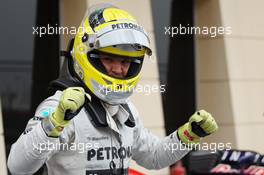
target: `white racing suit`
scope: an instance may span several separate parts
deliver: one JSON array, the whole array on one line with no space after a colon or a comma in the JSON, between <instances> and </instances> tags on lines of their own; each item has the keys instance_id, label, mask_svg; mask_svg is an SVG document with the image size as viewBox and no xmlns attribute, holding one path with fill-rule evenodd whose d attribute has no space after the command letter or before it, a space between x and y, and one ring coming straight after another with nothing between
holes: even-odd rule
<instances>
[{"instance_id":1,"label":"white racing suit","mask_svg":"<svg viewBox=\"0 0 264 175\"><path fill-rule=\"evenodd\" d=\"M131 159L135 160L138 164L148 169L160 169L168 166L174 163L188 153L188 150L176 150L169 149L172 145L177 146L181 144L175 132L168 136L161 139L154 135L145 128L139 118L137 111L131 102L128 102L129 109L133 115L135 123L135 127L128 127L125 123L130 113L120 105L114 113L115 115L111 117L113 111L105 107L108 127L97 127L93 125L86 110L82 109L71 121L69 126L65 127L59 138L48 137L44 131L42 123L44 118L49 117L58 104L62 91L57 91L54 95L43 101L36 110L35 117L29 120L25 131L12 146L8 159L8 168L12 174L26 175L35 173L45 162L47 166L49 175L96 175L119 174L127 174L129 163Z\"/></svg>"}]
</instances>

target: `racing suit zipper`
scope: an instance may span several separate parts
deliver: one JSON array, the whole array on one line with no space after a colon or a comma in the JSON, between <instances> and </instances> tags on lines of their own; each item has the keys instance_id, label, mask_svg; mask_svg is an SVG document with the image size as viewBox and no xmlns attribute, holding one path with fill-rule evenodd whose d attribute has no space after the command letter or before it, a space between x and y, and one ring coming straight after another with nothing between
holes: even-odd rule
<instances>
[{"instance_id":1,"label":"racing suit zipper","mask_svg":"<svg viewBox=\"0 0 264 175\"><path fill-rule=\"evenodd\" d=\"M121 168L121 172L120 173L122 174L118 174L118 170L117 172L115 161L114 163L113 159L111 160L109 164L110 170L111 170L113 175L126 175L124 169L124 160L122 156L120 159ZM117 140L119 143L121 149L122 146L122 137L121 139L122 135L119 133L115 133L118 135ZM110 135L111 139L111 147L113 147L113 141L112 141L115 134L114 133L110 125L111 135L110 133L111 137ZM119 121L115 120L114 120L116 123L119 130L119 128L117 122ZM115 119L115 116L113 116L113 119Z\"/></svg>"}]
</instances>

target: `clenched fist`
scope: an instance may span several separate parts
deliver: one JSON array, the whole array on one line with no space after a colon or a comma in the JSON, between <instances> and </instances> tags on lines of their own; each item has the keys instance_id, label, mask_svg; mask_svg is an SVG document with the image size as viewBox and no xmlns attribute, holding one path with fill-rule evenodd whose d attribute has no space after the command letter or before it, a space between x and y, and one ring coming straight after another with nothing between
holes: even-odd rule
<instances>
[{"instance_id":1,"label":"clenched fist","mask_svg":"<svg viewBox=\"0 0 264 175\"><path fill-rule=\"evenodd\" d=\"M209 113L204 110L199 110L201 111L196 112L190 117L189 121L178 129L178 135L180 139L183 143L188 144L199 143L202 136L203 137L204 137L213 133L218 129L218 126L215 120L210 113Z\"/></svg>"},{"instance_id":2,"label":"clenched fist","mask_svg":"<svg viewBox=\"0 0 264 175\"><path fill-rule=\"evenodd\" d=\"M65 126L67 126L72 118L79 113L85 101L86 96L89 98L82 87L70 87L63 91L58 105L54 112L53 112L49 118L49 120L52 124L54 127L52 130L48 131L44 129L49 136L58 137L61 133ZM45 127L43 128L47 128L49 127Z\"/></svg>"}]
</instances>

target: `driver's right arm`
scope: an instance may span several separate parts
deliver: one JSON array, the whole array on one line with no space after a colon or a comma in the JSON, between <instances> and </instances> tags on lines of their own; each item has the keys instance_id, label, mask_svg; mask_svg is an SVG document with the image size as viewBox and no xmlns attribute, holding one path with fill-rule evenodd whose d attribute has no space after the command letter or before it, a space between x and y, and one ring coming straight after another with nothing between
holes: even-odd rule
<instances>
[{"instance_id":1,"label":"driver's right arm","mask_svg":"<svg viewBox=\"0 0 264 175\"><path fill-rule=\"evenodd\" d=\"M62 93L61 91L57 91L55 95L45 100L41 103L37 109L33 118L29 120L25 130L18 139L12 146L8 159L8 167L11 173L21 175L28 174L34 174L45 162L47 160L57 151L58 146L53 147L53 145L56 145L60 143L59 137L51 137L47 135L42 126L43 120L47 119L54 111L58 105L60 97ZM65 138L63 139L69 140L74 130L72 124L70 124L61 136Z\"/></svg>"}]
</instances>

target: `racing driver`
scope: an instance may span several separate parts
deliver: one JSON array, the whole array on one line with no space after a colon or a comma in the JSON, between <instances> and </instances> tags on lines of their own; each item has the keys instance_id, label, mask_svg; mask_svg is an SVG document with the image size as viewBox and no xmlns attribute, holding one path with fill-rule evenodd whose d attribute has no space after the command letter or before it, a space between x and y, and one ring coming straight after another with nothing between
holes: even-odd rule
<instances>
[{"instance_id":1,"label":"racing driver","mask_svg":"<svg viewBox=\"0 0 264 175\"><path fill-rule=\"evenodd\" d=\"M200 143L201 138L213 133L219 128L211 114L203 110L198 111L191 116L188 122L166 137L160 138L154 135L143 126L138 113L133 104L129 99L140 78L140 73L144 58L151 55L150 41L146 31L137 22L134 17L127 12L114 6L109 5L95 8L86 14L80 25L78 32L69 44L68 50L64 52L65 60L59 78L50 84L54 94L42 102L38 107L33 118L29 120L24 132L12 146L8 159L8 168L12 174L26 175L33 174L46 163L48 175L119 175L128 174L129 163L131 159L135 160L138 164L148 169L160 169L169 166L179 160L189 152L192 144ZM175 150L164 149L166 145L182 145L187 149ZM85 149L79 150L81 144Z\"/></svg>"}]
</instances>

